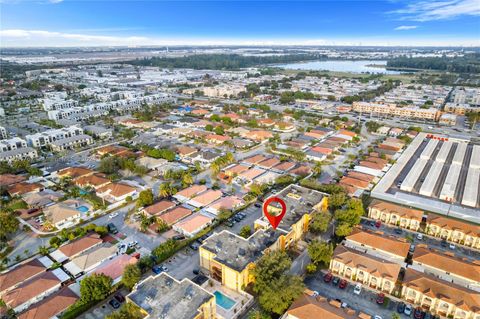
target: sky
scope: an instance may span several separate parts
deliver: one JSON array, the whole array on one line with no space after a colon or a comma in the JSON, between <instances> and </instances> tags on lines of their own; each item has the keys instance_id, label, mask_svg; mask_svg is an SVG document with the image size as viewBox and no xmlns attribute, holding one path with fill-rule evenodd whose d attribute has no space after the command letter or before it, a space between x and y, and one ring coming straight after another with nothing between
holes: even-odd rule
<instances>
[{"instance_id":1,"label":"sky","mask_svg":"<svg viewBox=\"0 0 480 319\"><path fill-rule=\"evenodd\" d=\"M116 0L0 0L0 47L85 46L203 45L354 45L409 46L480 46L480 0L388 0L366 1L361 0L301 1L222 1L158 1L152 0L138 1Z\"/></svg>"}]
</instances>

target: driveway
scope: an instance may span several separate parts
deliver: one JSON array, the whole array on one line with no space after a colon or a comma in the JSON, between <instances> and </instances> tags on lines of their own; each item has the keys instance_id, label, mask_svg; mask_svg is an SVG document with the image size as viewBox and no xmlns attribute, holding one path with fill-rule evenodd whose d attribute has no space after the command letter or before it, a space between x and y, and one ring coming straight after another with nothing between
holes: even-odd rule
<instances>
[{"instance_id":1,"label":"driveway","mask_svg":"<svg viewBox=\"0 0 480 319\"><path fill-rule=\"evenodd\" d=\"M349 283L349 285L344 289L340 289L331 283L325 283L323 279L323 273L319 272L317 275L305 278L305 282L308 288L317 291L320 295L330 299L340 299L342 303L346 302L349 307L355 310L360 311L373 316L378 315L385 319L392 317L392 313L396 312L397 302L390 300L387 305L378 305L375 301L377 293L369 290L364 287L359 295L353 294L354 285ZM407 316L401 314L402 318L407 318Z\"/></svg>"}]
</instances>

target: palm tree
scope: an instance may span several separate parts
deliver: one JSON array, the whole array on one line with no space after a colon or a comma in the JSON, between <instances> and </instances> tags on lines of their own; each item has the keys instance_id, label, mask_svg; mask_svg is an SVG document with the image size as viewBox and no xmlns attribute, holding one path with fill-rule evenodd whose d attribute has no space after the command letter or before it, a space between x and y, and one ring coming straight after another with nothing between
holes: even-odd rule
<instances>
[{"instance_id":1,"label":"palm tree","mask_svg":"<svg viewBox=\"0 0 480 319\"><path fill-rule=\"evenodd\" d=\"M189 173L185 173L182 178L182 183L186 186L192 185L193 183L193 178L191 174Z\"/></svg>"},{"instance_id":2,"label":"palm tree","mask_svg":"<svg viewBox=\"0 0 480 319\"><path fill-rule=\"evenodd\" d=\"M315 175L316 176L320 175L322 171L322 164L320 162L316 162L312 170L313 170L313 171Z\"/></svg>"},{"instance_id":3,"label":"palm tree","mask_svg":"<svg viewBox=\"0 0 480 319\"><path fill-rule=\"evenodd\" d=\"M48 248L44 246L40 246L38 249L39 253L42 255L47 255L49 252Z\"/></svg>"},{"instance_id":4,"label":"palm tree","mask_svg":"<svg viewBox=\"0 0 480 319\"><path fill-rule=\"evenodd\" d=\"M172 191L172 187L170 182L166 182L166 183L161 184L159 188L159 192L160 196L165 197L167 197L171 195Z\"/></svg>"}]
</instances>

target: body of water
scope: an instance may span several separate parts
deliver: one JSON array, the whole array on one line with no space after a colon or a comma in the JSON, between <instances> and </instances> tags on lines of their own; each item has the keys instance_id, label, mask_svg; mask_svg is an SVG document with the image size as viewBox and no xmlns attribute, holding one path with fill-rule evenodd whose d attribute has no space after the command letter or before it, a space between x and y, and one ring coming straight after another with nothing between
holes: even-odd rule
<instances>
[{"instance_id":1,"label":"body of water","mask_svg":"<svg viewBox=\"0 0 480 319\"><path fill-rule=\"evenodd\" d=\"M235 301L225 295L221 292L219 291L215 291L214 294L216 298L216 303L221 307L227 310L231 309L235 304Z\"/></svg>"},{"instance_id":2,"label":"body of water","mask_svg":"<svg viewBox=\"0 0 480 319\"><path fill-rule=\"evenodd\" d=\"M349 60L329 60L327 61L314 61L277 65L277 66L285 69L298 70L312 70L323 71L321 70L340 72L366 73L399 74L403 72L391 70L386 70L385 67L374 67L368 65L381 65L386 66L387 61L377 60L357 60L353 61Z\"/></svg>"}]
</instances>

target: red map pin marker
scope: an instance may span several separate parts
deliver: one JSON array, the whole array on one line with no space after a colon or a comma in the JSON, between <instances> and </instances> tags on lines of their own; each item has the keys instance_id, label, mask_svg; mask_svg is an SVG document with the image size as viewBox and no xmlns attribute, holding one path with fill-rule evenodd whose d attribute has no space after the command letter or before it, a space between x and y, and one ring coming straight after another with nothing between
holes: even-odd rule
<instances>
[{"instance_id":1,"label":"red map pin marker","mask_svg":"<svg viewBox=\"0 0 480 319\"><path fill-rule=\"evenodd\" d=\"M270 197L264 202L263 206L263 210L264 214L269 221L272 227L276 230L276 229L285 215L287 208L285 202L281 199L277 197ZM282 208L281 213L277 215L273 215L269 213L267 207L273 202L278 202L281 206Z\"/></svg>"}]
</instances>

